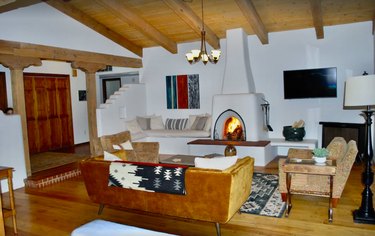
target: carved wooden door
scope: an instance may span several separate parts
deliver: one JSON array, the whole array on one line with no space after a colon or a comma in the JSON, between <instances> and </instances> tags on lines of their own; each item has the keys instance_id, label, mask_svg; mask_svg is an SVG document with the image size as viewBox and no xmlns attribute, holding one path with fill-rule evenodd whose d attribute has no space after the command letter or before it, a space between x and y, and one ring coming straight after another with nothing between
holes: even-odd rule
<instances>
[{"instance_id":1,"label":"carved wooden door","mask_svg":"<svg viewBox=\"0 0 375 236\"><path fill-rule=\"evenodd\" d=\"M67 75L44 74L24 73L24 78L25 98L27 121L29 146L30 154L47 151L70 146L74 144L72 121L70 86L69 76Z\"/></svg>"}]
</instances>

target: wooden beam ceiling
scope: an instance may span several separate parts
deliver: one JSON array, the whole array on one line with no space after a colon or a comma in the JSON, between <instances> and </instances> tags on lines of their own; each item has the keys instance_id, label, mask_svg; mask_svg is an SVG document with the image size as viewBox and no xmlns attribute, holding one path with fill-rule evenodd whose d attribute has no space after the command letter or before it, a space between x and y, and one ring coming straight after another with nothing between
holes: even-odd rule
<instances>
[{"instance_id":1,"label":"wooden beam ceiling","mask_svg":"<svg viewBox=\"0 0 375 236\"><path fill-rule=\"evenodd\" d=\"M201 37L201 0L164 0L160 1L144 0L16 0L0 0L0 13L8 11L38 3L43 4L48 4L85 25L123 47L141 57L143 48L160 46L173 53L177 53L177 44L195 41L199 41ZM269 40L269 33L309 28L314 27L318 39L324 38L324 26L329 26L359 22L374 21L375 0L299 0L234 0L204 0L204 18L207 43L216 49L220 47L220 39L225 38L227 29L243 28L249 35L255 34L263 44L267 44ZM33 13L30 8L30 17ZM12 28L12 23L7 25Z\"/></svg>"},{"instance_id":2,"label":"wooden beam ceiling","mask_svg":"<svg viewBox=\"0 0 375 236\"><path fill-rule=\"evenodd\" d=\"M236 2L238 6L241 10L248 23L249 23L257 36L262 43L263 44L268 44L268 33L260 17L251 0L236 0Z\"/></svg>"},{"instance_id":3,"label":"wooden beam ceiling","mask_svg":"<svg viewBox=\"0 0 375 236\"><path fill-rule=\"evenodd\" d=\"M97 53L75 50L63 48L47 46L18 42L8 41L4 40L0 40L0 54L19 56L26 57L31 57L49 60L67 61L68 62L81 61L89 63L103 64L108 65L123 67L140 68L142 67L142 60L139 59L112 55Z\"/></svg>"},{"instance_id":4,"label":"wooden beam ceiling","mask_svg":"<svg viewBox=\"0 0 375 236\"><path fill-rule=\"evenodd\" d=\"M313 19L313 23L315 28L316 34L317 39L322 39L324 38L323 19L322 13L321 0L310 0L311 10Z\"/></svg>"},{"instance_id":5,"label":"wooden beam ceiling","mask_svg":"<svg viewBox=\"0 0 375 236\"><path fill-rule=\"evenodd\" d=\"M59 0L50 0L45 2L56 9L69 16L99 33L111 40L115 42L132 52L141 57L142 57L142 48L136 45L125 38L119 34L111 30L107 27L86 14L78 9L77 9L68 3L67 2L63 2Z\"/></svg>"},{"instance_id":6,"label":"wooden beam ceiling","mask_svg":"<svg viewBox=\"0 0 375 236\"><path fill-rule=\"evenodd\" d=\"M177 15L195 31L199 36L201 35L202 27L202 19L196 14L195 14L193 10L182 1L178 0L163 0ZM207 43L211 45L214 49L219 49L220 47L220 41L218 36L206 25L204 25L206 36Z\"/></svg>"},{"instance_id":7,"label":"wooden beam ceiling","mask_svg":"<svg viewBox=\"0 0 375 236\"><path fill-rule=\"evenodd\" d=\"M177 44L159 31L154 27L148 23L127 6L124 1L114 0L93 0L103 6L113 14L117 16L120 20L128 23L132 26L140 31L140 32L159 44L167 50L172 53L177 53Z\"/></svg>"}]
</instances>

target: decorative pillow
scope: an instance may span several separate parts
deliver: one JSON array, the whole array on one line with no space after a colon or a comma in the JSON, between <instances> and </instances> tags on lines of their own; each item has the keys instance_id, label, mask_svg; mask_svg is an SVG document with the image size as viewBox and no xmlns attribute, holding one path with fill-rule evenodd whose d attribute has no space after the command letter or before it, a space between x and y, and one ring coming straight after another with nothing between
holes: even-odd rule
<instances>
[{"instance_id":1,"label":"decorative pillow","mask_svg":"<svg viewBox=\"0 0 375 236\"><path fill-rule=\"evenodd\" d=\"M126 121L126 123L127 127L130 132L133 133L138 133L142 132L142 130L139 125L136 119L132 119L134 120Z\"/></svg>"},{"instance_id":2,"label":"decorative pillow","mask_svg":"<svg viewBox=\"0 0 375 236\"><path fill-rule=\"evenodd\" d=\"M149 130L151 129L150 120L151 122L151 117L141 117L137 116L136 119L139 125L142 130Z\"/></svg>"},{"instance_id":3,"label":"decorative pillow","mask_svg":"<svg viewBox=\"0 0 375 236\"><path fill-rule=\"evenodd\" d=\"M207 116L207 120L203 129L205 131L209 132L211 129L212 121L212 117L213 116L209 115Z\"/></svg>"},{"instance_id":4,"label":"decorative pillow","mask_svg":"<svg viewBox=\"0 0 375 236\"><path fill-rule=\"evenodd\" d=\"M151 129L164 129L164 125L162 119L162 117L160 116L154 116L156 117L152 117L150 123Z\"/></svg>"},{"instance_id":5,"label":"decorative pillow","mask_svg":"<svg viewBox=\"0 0 375 236\"><path fill-rule=\"evenodd\" d=\"M195 120L190 129L193 130L203 130L207 121L208 117L204 116L197 116L195 119Z\"/></svg>"},{"instance_id":6,"label":"decorative pillow","mask_svg":"<svg viewBox=\"0 0 375 236\"><path fill-rule=\"evenodd\" d=\"M187 125L188 119L173 119L167 118L165 124L165 129L170 130L181 130L185 129L186 125Z\"/></svg>"},{"instance_id":7,"label":"decorative pillow","mask_svg":"<svg viewBox=\"0 0 375 236\"><path fill-rule=\"evenodd\" d=\"M187 128L187 129L191 129L191 127L193 124L195 120L198 115L189 115L188 123ZM199 115L202 116L204 115Z\"/></svg>"},{"instance_id":8,"label":"decorative pillow","mask_svg":"<svg viewBox=\"0 0 375 236\"><path fill-rule=\"evenodd\" d=\"M214 169L220 170L224 170L230 167L236 163L238 158L237 156L230 156L228 157L222 157L204 158L196 157L194 161L195 163L195 167L201 168Z\"/></svg>"},{"instance_id":9,"label":"decorative pillow","mask_svg":"<svg viewBox=\"0 0 375 236\"><path fill-rule=\"evenodd\" d=\"M116 151L112 153L111 153L104 151L104 160L109 161L127 161L126 154L124 150L118 150L120 151Z\"/></svg>"}]
</instances>

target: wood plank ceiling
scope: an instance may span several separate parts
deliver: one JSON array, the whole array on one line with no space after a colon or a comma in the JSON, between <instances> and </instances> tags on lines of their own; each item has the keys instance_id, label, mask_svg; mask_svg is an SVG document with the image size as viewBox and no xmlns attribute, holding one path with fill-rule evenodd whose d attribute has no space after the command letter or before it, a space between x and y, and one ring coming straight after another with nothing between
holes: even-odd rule
<instances>
[{"instance_id":1,"label":"wood plank ceiling","mask_svg":"<svg viewBox=\"0 0 375 236\"><path fill-rule=\"evenodd\" d=\"M177 44L200 40L201 22L201 0L64 0L48 0L44 2L71 17L138 55L142 57L142 48L160 46L172 53L177 53ZM341 24L368 21L375 21L375 0L204 0L204 18L207 43L214 48L220 48L219 39L225 38L227 29L242 28L250 35L256 34L262 44L270 44L268 36L270 32L275 32L308 28L314 28L318 39L324 38L324 27ZM36 0L0 0L0 14L17 8L35 4L41 2Z\"/></svg>"}]
</instances>

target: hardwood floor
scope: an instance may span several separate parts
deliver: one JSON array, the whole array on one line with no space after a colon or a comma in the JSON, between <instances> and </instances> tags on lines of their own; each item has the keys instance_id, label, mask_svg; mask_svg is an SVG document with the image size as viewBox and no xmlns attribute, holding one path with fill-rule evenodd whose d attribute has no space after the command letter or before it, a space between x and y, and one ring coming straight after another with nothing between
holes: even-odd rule
<instances>
[{"instance_id":1,"label":"hardwood floor","mask_svg":"<svg viewBox=\"0 0 375 236\"><path fill-rule=\"evenodd\" d=\"M123 210L106 207L101 215L97 215L98 205L91 203L87 195L82 178L78 177L40 189L19 189L15 191L15 197L17 213L17 220L19 235L52 235L56 236L63 235L69 235L73 229L85 223L98 218L140 227L180 235L215 235L215 228L213 223L202 222ZM237 214L226 224L222 226L222 235L326 235L332 236L337 235L343 236L348 235L375 235L375 225L359 224L353 223L351 211L360 206L362 188L361 179L362 166L355 164L352 171L341 199L338 205L334 210L333 223L329 224L327 218L327 211L328 199L324 198L299 196L295 195L292 198L293 206L289 218L276 218L243 214ZM264 168L257 167L256 172L277 173L277 158ZM6 235L13 235L11 218L6 218ZM372 188L374 193L374 184ZM8 199L3 202L6 203Z\"/></svg>"}]
</instances>

